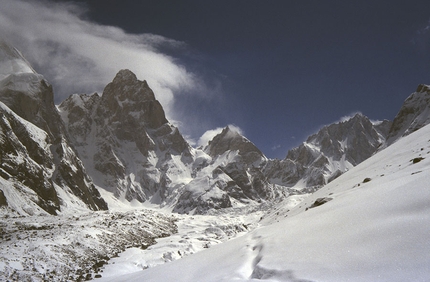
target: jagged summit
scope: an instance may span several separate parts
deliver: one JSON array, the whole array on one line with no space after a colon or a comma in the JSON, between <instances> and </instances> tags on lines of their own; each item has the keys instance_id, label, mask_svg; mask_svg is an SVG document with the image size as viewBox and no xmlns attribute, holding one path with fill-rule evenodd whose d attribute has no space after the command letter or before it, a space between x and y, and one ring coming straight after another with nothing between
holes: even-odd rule
<instances>
[{"instance_id":1,"label":"jagged summit","mask_svg":"<svg viewBox=\"0 0 430 282\"><path fill-rule=\"evenodd\" d=\"M332 156L334 160L340 160L343 156L354 166L366 159L384 142L387 131L390 125L390 121L386 121L377 127L370 121L370 119L362 114L358 113L348 120L343 122L323 127L319 132L308 137L306 143L320 148L321 152L328 156Z\"/></svg>"},{"instance_id":2,"label":"jagged summit","mask_svg":"<svg viewBox=\"0 0 430 282\"><path fill-rule=\"evenodd\" d=\"M132 120L143 120L151 128L157 128L168 122L165 116L164 110L158 100L156 100L153 92L146 82L138 80L135 74L129 70L120 70L112 82L107 85L104 90L100 101L101 107L98 108L99 112L98 115L113 115L119 119L122 119L126 116L130 116L134 112L135 118L130 118L130 123L133 123Z\"/></svg>"},{"instance_id":3,"label":"jagged summit","mask_svg":"<svg viewBox=\"0 0 430 282\"><path fill-rule=\"evenodd\" d=\"M428 94L430 91L430 85L420 84L417 88L416 92L419 93L427 92Z\"/></svg>"},{"instance_id":4,"label":"jagged summit","mask_svg":"<svg viewBox=\"0 0 430 282\"><path fill-rule=\"evenodd\" d=\"M176 128L167 121L163 108L146 82L138 80L135 74L129 70L121 70L105 88L102 95L74 95L58 106L62 112L62 116L66 123L69 134L74 137L74 144L80 156L96 184L112 192L119 198L124 198L129 201L136 200L143 202L151 198L157 193L157 203L163 202L167 194L160 189L166 189L171 185L182 183L184 179L189 179L191 171L184 168L192 162L191 148Z\"/></svg>"},{"instance_id":5,"label":"jagged summit","mask_svg":"<svg viewBox=\"0 0 430 282\"><path fill-rule=\"evenodd\" d=\"M236 130L232 129L231 127L227 126L217 135L211 140L205 148L204 151L211 156L218 156L224 153L229 150L232 151L238 151L240 155L250 154L250 153L254 154L256 158L264 157L264 154L250 141Z\"/></svg>"},{"instance_id":6,"label":"jagged summit","mask_svg":"<svg viewBox=\"0 0 430 282\"><path fill-rule=\"evenodd\" d=\"M121 69L116 75L112 82L107 85L103 91L103 95L109 96L114 94L120 101L124 101L126 99L131 99L132 101L136 101L155 100L155 96L153 92L150 88L145 80L143 81L138 80L135 74L131 71L127 69Z\"/></svg>"}]
</instances>

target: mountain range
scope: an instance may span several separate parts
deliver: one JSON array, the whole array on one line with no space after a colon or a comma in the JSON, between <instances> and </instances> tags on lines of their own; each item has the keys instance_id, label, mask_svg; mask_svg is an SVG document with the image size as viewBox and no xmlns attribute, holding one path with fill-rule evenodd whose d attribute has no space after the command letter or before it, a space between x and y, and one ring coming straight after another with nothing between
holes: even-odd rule
<instances>
[{"instance_id":1,"label":"mountain range","mask_svg":"<svg viewBox=\"0 0 430 282\"><path fill-rule=\"evenodd\" d=\"M73 94L59 105L54 105L54 93L52 87L41 74L37 74L17 49L6 43L0 43L0 129L0 204L3 213L13 213L22 215L67 213L76 210L105 210L109 208L99 191L103 189L111 193L118 199L125 202L148 202L178 213L202 214L231 209L237 209L273 205L290 195L314 192L384 148L430 122L430 86L420 85L416 91L408 97L393 121L373 121L359 112L348 119L325 126L297 147L290 150L284 160L269 159L249 140L231 127L225 128L203 147L195 148L190 145L175 126L167 120L163 109L147 82L140 80L128 69L121 69L101 94Z\"/></svg>"}]
</instances>

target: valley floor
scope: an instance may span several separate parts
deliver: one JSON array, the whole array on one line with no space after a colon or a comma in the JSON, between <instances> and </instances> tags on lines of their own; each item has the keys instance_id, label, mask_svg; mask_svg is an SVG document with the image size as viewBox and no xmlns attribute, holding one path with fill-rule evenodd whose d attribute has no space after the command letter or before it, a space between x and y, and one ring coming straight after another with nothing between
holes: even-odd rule
<instances>
[{"instance_id":1,"label":"valley floor","mask_svg":"<svg viewBox=\"0 0 430 282\"><path fill-rule=\"evenodd\" d=\"M182 258L248 232L257 226L259 218L263 215L263 211L255 211L245 216L234 212L215 215L181 215L149 207L127 208L118 204L112 211L79 213L73 215L16 217L11 216L0 219L0 281L81 281L95 279L102 281L106 278L115 280L118 276L139 271Z\"/></svg>"}]
</instances>

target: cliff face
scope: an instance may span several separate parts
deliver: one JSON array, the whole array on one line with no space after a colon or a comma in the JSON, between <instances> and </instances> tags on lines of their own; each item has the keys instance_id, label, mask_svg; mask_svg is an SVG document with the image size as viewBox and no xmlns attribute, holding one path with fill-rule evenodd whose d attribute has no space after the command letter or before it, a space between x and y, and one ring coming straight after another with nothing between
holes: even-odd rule
<instances>
[{"instance_id":1,"label":"cliff face","mask_svg":"<svg viewBox=\"0 0 430 282\"><path fill-rule=\"evenodd\" d=\"M7 50L1 53L5 56L2 60L21 67L11 69L16 71L5 76L0 82L0 100L2 104L1 112L2 116L1 124L2 132L1 147L3 175L12 188L4 189L4 194L13 195L15 192L25 198L25 202L34 202L48 213L55 214L61 209L62 198L58 195L62 193L70 194L82 201L87 207L94 210L107 209L107 205L93 185L82 163L77 156L71 145L63 123L53 101L53 93L52 88L41 75L34 73L31 67L23 68L27 63L20 55L18 51L12 52L13 48L9 46ZM13 192L9 189L20 190ZM35 193L29 192L27 188Z\"/></svg>"}]
</instances>

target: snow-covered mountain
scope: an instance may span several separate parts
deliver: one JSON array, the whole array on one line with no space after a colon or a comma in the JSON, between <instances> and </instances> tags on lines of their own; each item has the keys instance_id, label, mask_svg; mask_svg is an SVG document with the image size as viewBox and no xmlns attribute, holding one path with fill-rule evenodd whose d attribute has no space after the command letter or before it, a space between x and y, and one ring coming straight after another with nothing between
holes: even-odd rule
<instances>
[{"instance_id":1,"label":"snow-covered mountain","mask_svg":"<svg viewBox=\"0 0 430 282\"><path fill-rule=\"evenodd\" d=\"M97 185L114 193L117 197L131 201L135 199L141 202L148 201L164 206L171 206L174 212L183 213L205 213L212 209L237 208L250 203L258 205L262 203L278 201L291 193L302 193L315 190L372 155L385 140L390 125L388 121L373 123L365 116L358 114L346 121L326 126L299 147L290 151L284 160L268 160L260 150L249 140L228 126L202 149L191 148L176 128L167 121L161 106L145 81L139 81L131 71L122 69L105 89L102 95L73 94L58 107L80 157ZM302 189L288 189L296 185Z\"/></svg>"},{"instance_id":2,"label":"snow-covered mountain","mask_svg":"<svg viewBox=\"0 0 430 282\"><path fill-rule=\"evenodd\" d=\"M296 186L298 190L304 188L308 191L313 191L321 187L373 155L384 142L392 123L386 120L378 122L372 122L365 116L359 113L347 120L325 126L317 133L310 136L299 146L290 150L284 160L271 160L264 170L270 182L289 187Z\"/></svg>"},{"instance_id":3,"label":"snow-covered mountain","mask_svg":"<svg viewBox=\"0 0 430 282\"><path fill-rule=\"evenodd\" d=\"M9 134L2 140L21 144L21 153L12 153L17 145L11 149L5 145L2 154L9 157L2 162L2 174L8 179L19 179L21 184L29 178L29 170L35 182L48 184L26 185L38 195L38 200L31 200L51 213L74 202L58 196L59 189L77 197L92 209L108 208L92 183L112 193L119 199L129 201L150 202L157 205L170 207L174 212L203 214L215 210L273 203L281 200L289 195L313 192L373 155L376 151L404 135L426 124L429 119L429 86L422 85L407 99L392 126L390 121L374 122L362 114L357 114L349 119L326 126L310 137L298 147L291 149L284 160L270 160L249 140L228 126L202 149L192 148L177 129L166 119L164 111L146 81L140 81L130 70L121 70L105 88L102 94L73 94L56 108L53 102L52 88L45 79L34 71L18 50L2 42L1 54L2 68L0 72L4 77L0 83L0 100L10 120L4 126L3 132L13 131L18 141L12 141ZM24 121L29 122L41 132L38 137L30 138L29 130ZM34 168L27 161L31 159L44 169ZM18 123L26 130L15 130L12 125ZM20 174L10 168L22 167ZM43 149L33 144L45 144ZM384 143L388 135L390 142Z\"/></svg>"},{"instance_id":4,"label":"snow-covered mountain","mask_svg":"<svg viewBox=\"0 0 430 282\"><path fill-rule=\"evenodd\" d=\"M99 186L114 193L117 197L130 201L134 199L143 202L150 199L159 204L163 204L166 200L167 194L170 188L185 184L191 180L191 169L193 162L193 150L174 126L167 121L162 107L145 81L140 81L130 70L120 70L112 82L105 87L102 96L97 94L89 95L72 95L59 106L64 121L78 153L94 181Z\"/></svg>"},{"instance_id":5,"label":"snow-covered mountain","mask_svg":"<svg viewBox=\"0 0 430 282\"><path fill-rule=\"evenodd\" d=\"M54 104L52 88L42 75L35 73L18 51L5 43L1 43L0 48L1 74L5 76L0 82L0 109L1 115L0 150L1 158L0 179L1 183L0 188L2 192L5 206L13 211L24 215L44 213L56 214L63 209L83 208L95 210L107 209L107 205L98 192L86 172L84 167L71 146L65 129L58 112Z\"/></svg>"},{"instance_id":6,"label":"snow-covered mountain","mask_svg":"<svg viewBox=\"0 0 430 282\"><path fill-rule=\"evenodd\" d=\"M268 183L260 170L268 160L255 145L237 132L227 127L210 141L208 146L202 150L192 148L185 140L177 128L168 122L163 110L146 81L140 81L130 70L121 70L105 89L102 95L72 95L59 106L60 111L74 145L95 183L113 193L119 198L129 200L148 201L163 206L167 205L172 207L173 211L180 213L204 213L211 209L236 207L252 201L257 203L263 200L274 199L281 195L280 189Z\"/></svg>"},{"instance_id":7,"label":"snow-covered mountain","mask_svg":"<svg viewBox=\"0 0 430 282\"><path fill-rule=\"evenodd\" d=\"M221 133L215 136L203 150L206 154L210 156L210 160L205 158L194 172L195 178L186 185L185 185L176 205L174 211L182 213L185 212L204 213L210 209L235 208L239 208L245 205L276 201L286 196L283 187L276 185L270 184L262 172L262 168L266 165L267 159L261 151L249 140L233 129L227 126Z\"/></svg>"}]
</instances>

